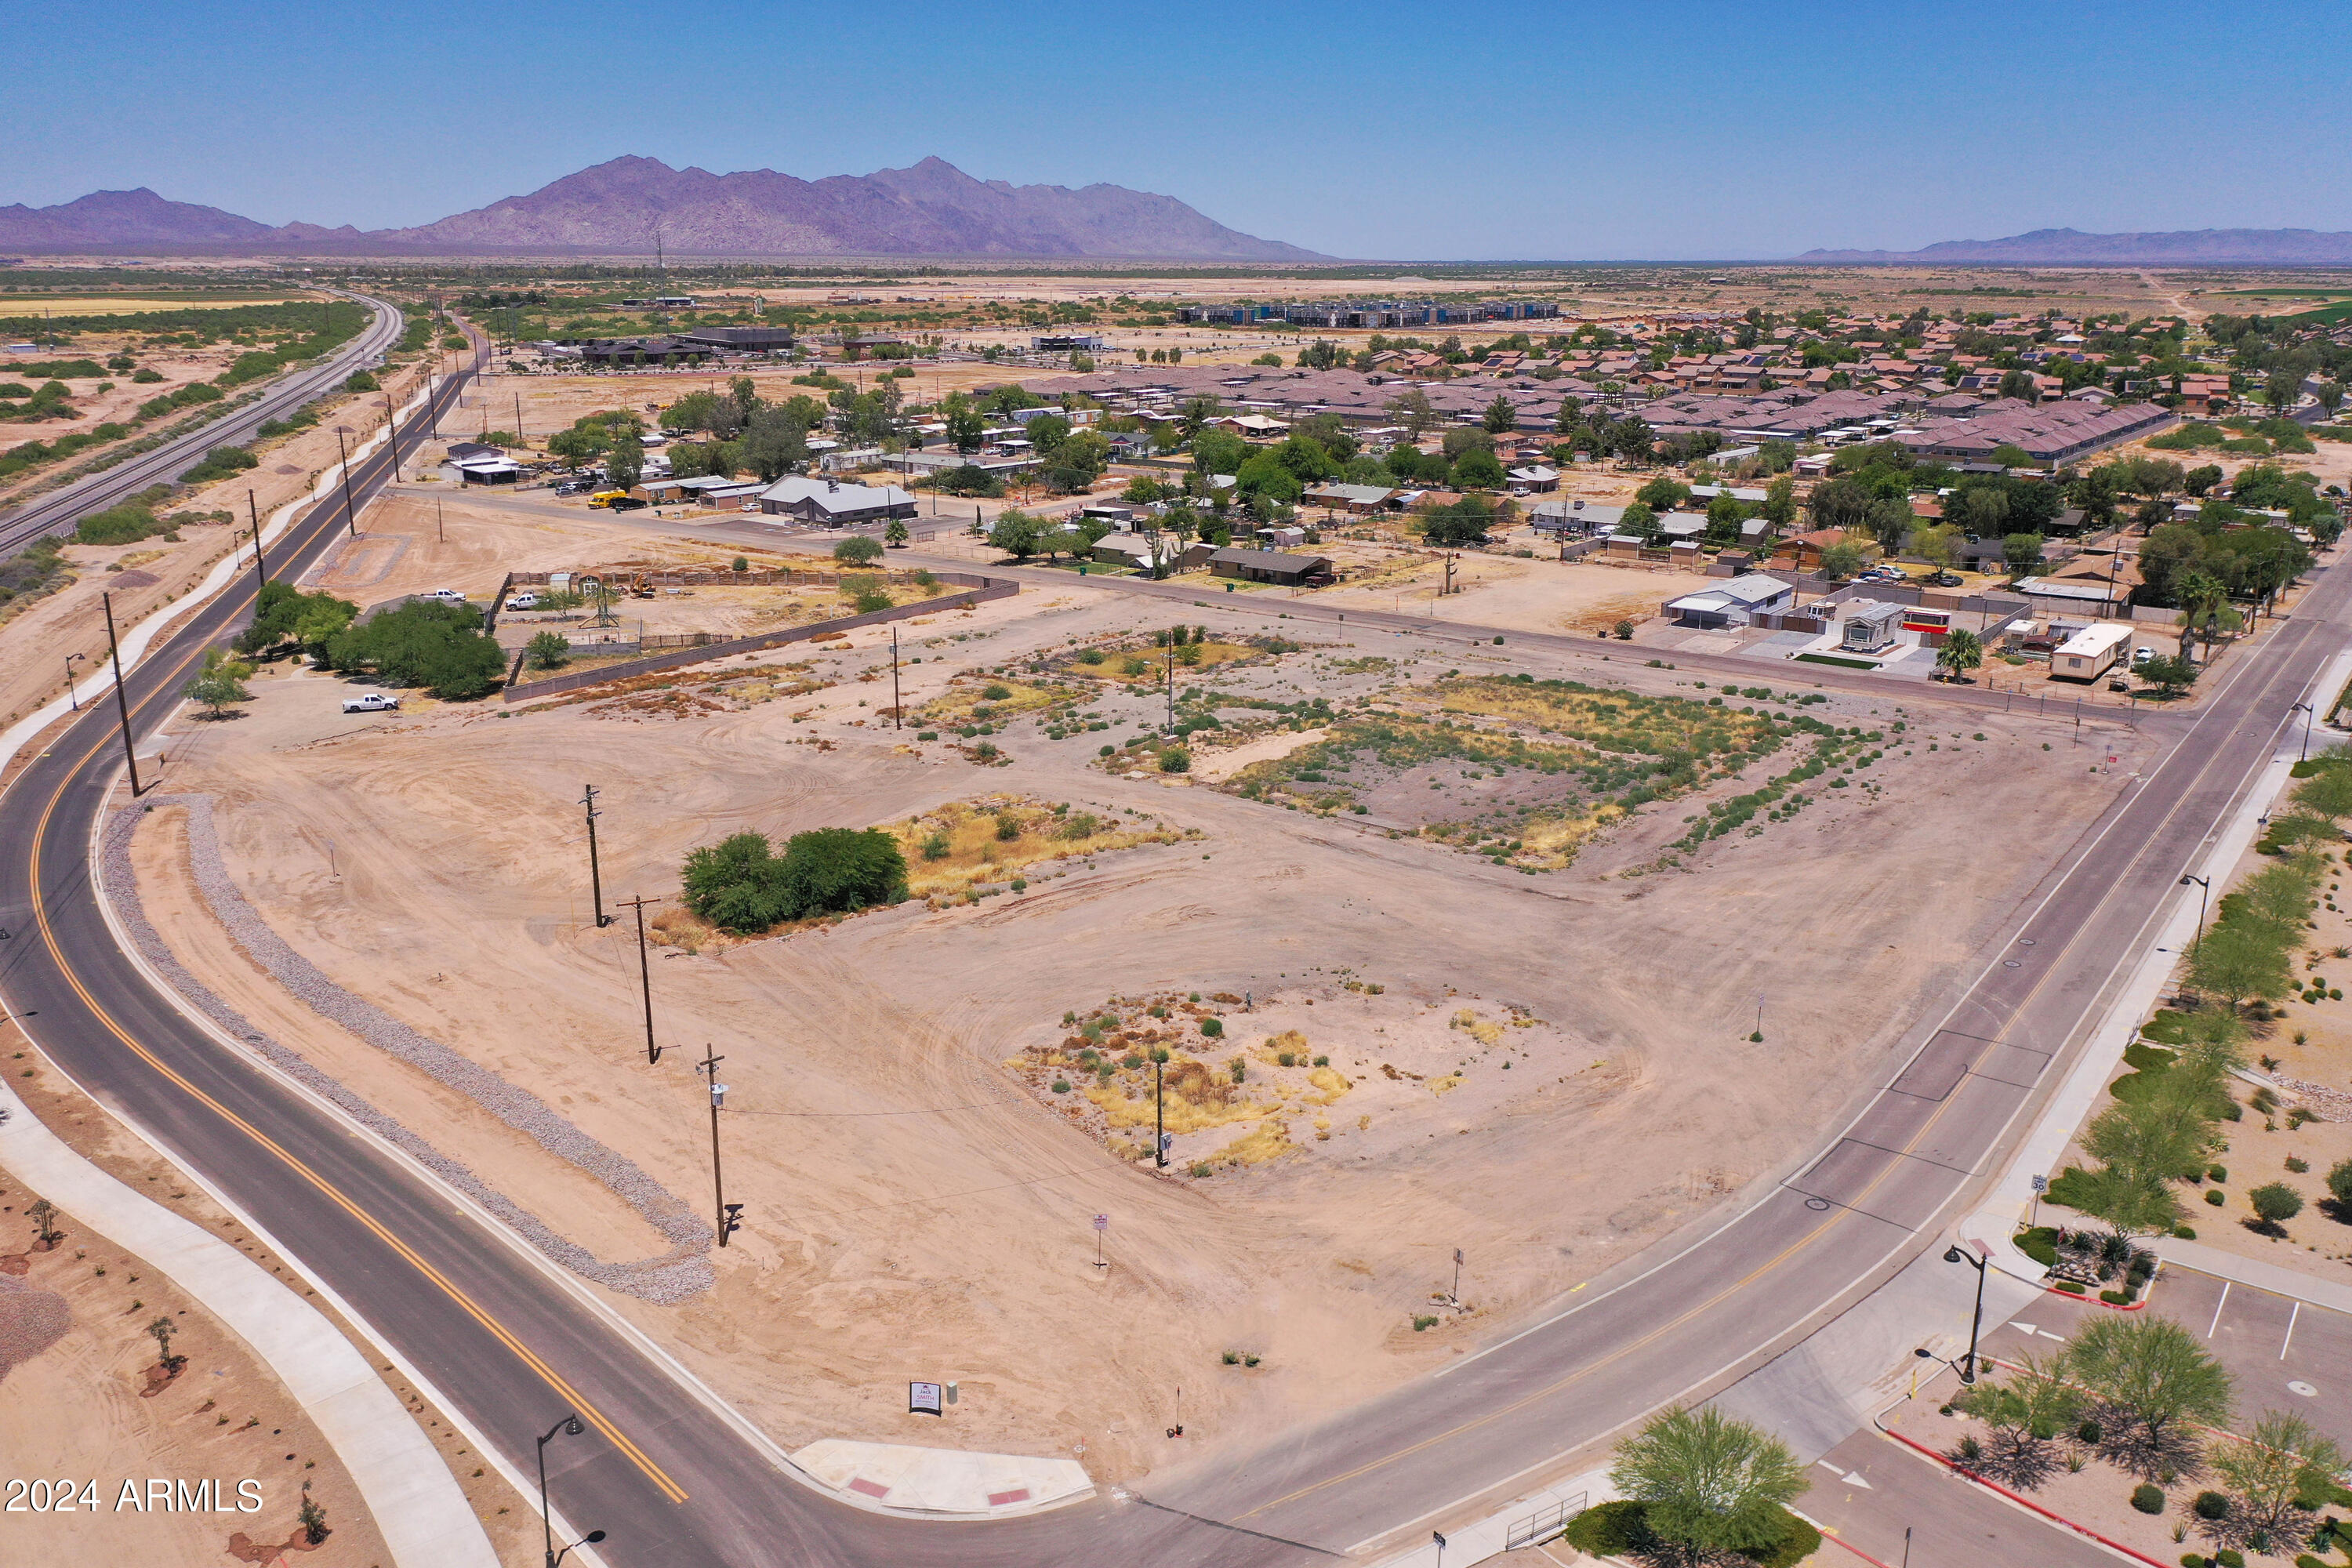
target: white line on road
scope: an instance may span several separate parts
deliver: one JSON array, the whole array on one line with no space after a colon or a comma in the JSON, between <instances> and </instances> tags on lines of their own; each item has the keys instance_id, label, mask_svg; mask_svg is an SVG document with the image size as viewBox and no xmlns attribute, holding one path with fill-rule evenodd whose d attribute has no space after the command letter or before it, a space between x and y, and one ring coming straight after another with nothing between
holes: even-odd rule
<instances>
[{"instance_id":1,"label":"white line on road","mask_svg":"<svg viewBox=\"0 0 2352 1568\"><path fill-rule=\"evenodd\" d=\"M2286 1358L2293 1333L2300 1310L2301 1302L2298 1299L2294 1305L2282 1343L2278 1359L2283 1361Z\"/></svg>"},{"instance_id":2,"label":"white line on road","mask_svg":"<svg viewBox=\"0 0 2352 1568\"><path fill-rule=\"evenodd\" d=\"M2218 1323L2230 1291L2231 1282L2225 1280L2223 1289L2218 1300L2212 1321L2209 1325L2207 1338L2210 1340L2218 1327Z\"/></svg>"}]
</instances>

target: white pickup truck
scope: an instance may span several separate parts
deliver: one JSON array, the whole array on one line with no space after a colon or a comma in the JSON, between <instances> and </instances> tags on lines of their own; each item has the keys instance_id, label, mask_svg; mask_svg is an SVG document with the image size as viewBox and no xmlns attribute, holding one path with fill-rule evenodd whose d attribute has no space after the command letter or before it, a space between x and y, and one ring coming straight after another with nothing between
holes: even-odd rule
<instances>
[{"instance_id":1,"label":"white pickup truck","mask_svg":"<svg viewBox=\"0 0 2352 1568\"><path fill-rule=\"evenodd\" d=\"M401 701L396 695L378 692L370 692L356 696L344 698L341 710L346 713L366 713L398 710Z\"/></svg>"}]
</instances>

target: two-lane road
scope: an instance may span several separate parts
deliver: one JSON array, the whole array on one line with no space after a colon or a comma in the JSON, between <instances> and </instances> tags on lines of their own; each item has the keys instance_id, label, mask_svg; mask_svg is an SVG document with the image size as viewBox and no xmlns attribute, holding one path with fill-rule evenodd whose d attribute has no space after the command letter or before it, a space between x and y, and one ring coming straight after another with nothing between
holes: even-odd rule
<instances>
[{"instance_id":1,"label":"two-lane road","mask_svg":"<svg viewBox=\"0 0 2352 1568\"><path fill-rule=\"evenodd\" d=\"M401 337L403 312L384 300L336 289L331 290L375 312L360 334L315 365L281 376L253 403L124 461L0 511L0 554L5 554L35 539L66 530L89 512L102 510L157 482L172 479L199 460L211 447L249 441L264 422L282 416L339 385L356 370L378 359Z\"/></svg>"},{"instance_id":2,"label":"two-lane road","mask_svg":"<svg viewBox=\"0 0 2352 1568\"><path fill-rule=\"evenodd\" d=\"M1321 1562L1461 1504L1687 1392L1710 1392L1790 1344L1926 1247L1975 1194L2079 1047L2088 1017L2200 845L2271 753L2283 717L2343 640L2352 574L2330 574L2265 644L2219 675L2205 709L2058 870L1973 982L1912 1033L1919 1047L1805 1166L1694 1247L1571 1299L1580 1304L1385 1396L1241 1455L1146 1483L1147 1498L1107 1499L1024 1520L948 1525L858 1510L793 1481L639 1345L378 1145L341 1126L187 1022L114 945L89 886L88 846L120 766L111 710L103 707L69 724L0 796L0 923L18 934L0 948L0 989L16 1010L39 1009L34 1033L45 1054L256 1216L510 1459L527 1468L536 1436L566 1409L577 1409L594 1432L551 1447L556 1501L573 1524L610 1531L604 1557L627 1566L1163 1563L1244 1565ZM173 710L188 669L250 612L243 583L204 609L131 676L134 725L151 731ZM339 498L310 509L278 550L277 571L299 570L341 526ZM388 477L382 453L353 476L363 496Z\"/></svg>"}]
</instances>

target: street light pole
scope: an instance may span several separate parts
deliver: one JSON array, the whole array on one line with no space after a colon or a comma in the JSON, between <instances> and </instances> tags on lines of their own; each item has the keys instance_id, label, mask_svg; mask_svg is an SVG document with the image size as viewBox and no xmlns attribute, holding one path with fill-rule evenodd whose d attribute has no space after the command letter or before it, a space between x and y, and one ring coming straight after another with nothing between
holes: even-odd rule
<instances>
[{"instance_id":1,"label":"street light pole","mask_svg":"<svg viewBox=\"0 0 2352 1568\"><path fill-rule=\"evenodd\" d=\"M650 997L649 970L643 909L648 900L641 894L625 907L632 907L635 910L637 942L639 949L646 1050L649 1064L657 1064L662 1048L656 1044Z\"/></svg>"},{"instance_id":2,"label":"street light pole","mask_svg":"<svg viewBox=\"0 0 2352 1568\"><path fill-rule=\"evenodd\" d=\"M900 682L898 626L894 624L891 629L891 665L893 687L893 710L894 730L903 730L903 707Z\"/></svg>"},{"instance_id":3,"label":"street light pole","mask_svg":"<svg viewBox=\"0 0 2352 1568\"><path fill-rule=\"evenodd\" d=\"M545 1452L546 1446L558 1435L579 1436L585 1430L577 1415L569 1415L537 1438L539 1482L543 1533L543 1568L555 1568L558 1557L552 1540L551 1522L549 1512Z\"/></svg>"},{"instance_id":4,"label":"street light pole","mask_svg":"<svg viewBox=\"0 0 2352 1568\"><path fill-rule=\"evenodd\" d=\"M611 923L615 917L607 916L601 908L601 876L595 823L601 813L595 808L594 801L597 791L593 785L585 785L583 804L585 815L592 876L592 900L595 927L600 930Z\"/></svg>"},{"instance_id":5,"label":"street light pole","mask_svg":"<svg viewBox=\"0 0 2352 1568\"><path fill-rule=\"evenodd\" d=\"M68 676L68 690L71 710L76 712L79 710L73 673L73 666L75 662L87 659L84 653L77 651L65 656L64 662Z\"/></svg>"},{"instance_id":6,"label":"street light pole","mask_svg":"<svg viewBox=\"0 0 2352 1568\"><path fill-rule=\"evenodd\" d=\"M1942 1258L1948 1262L1967 1262L1973 1265L1979 1274L1968 1359L1961 1369L1961 1379L1965 1384L1975 1383L1985 1280L1989 1258L1979 1253L1967 1252L1956 1244L1948 1247Z\"/></svg>"},{"instance_id":7,"label":"street light pole","mask_svg":"<svg viewBox=\"0 0 2352 1568\"><path fill-rule=\"evenodd\" d=\"M1162 1050L1154 1050L1155 1089L1155 1169L1164 1169L1168 1163L1166 1152L1167 1142L1164 1127L1164 1070L1166 1053Z\"/></svg>"},{"instance_id":8,"label":"street light pole","mask_svg":"<svg viewBox=\"0 0 2352 1568\"><path fill-rule=\"evenodd\" d=\"M2200 909L2196 936L2192 942L2192 960L2201 949L2201 935L2206 918L2207 902L2210 897L2210 879L2190 874L2185 874L2180 878L2179 885L2185 886L2193 882L2200 887Z\"/></svg>"},{"instance_id":9,"label":"street light pole","mask_svg":"<svg viewBox=\"0 0 2352 1568\"><path fill-rule=\"evenodd\" d=\"M2315 711L2311 704L2297 702L2292 706L2290 712L2300 710L2307 716L2298 757L2298 763L2307 760L2308 745Z\"/></svg>"}]
</instances>

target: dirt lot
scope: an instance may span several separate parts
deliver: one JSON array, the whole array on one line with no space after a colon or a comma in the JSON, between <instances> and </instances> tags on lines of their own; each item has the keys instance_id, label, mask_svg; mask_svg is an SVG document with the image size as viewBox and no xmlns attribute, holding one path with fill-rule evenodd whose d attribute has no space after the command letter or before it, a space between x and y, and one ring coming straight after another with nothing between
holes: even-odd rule
<instances>
[{"instance_id":1,"label":"dirt lot","mask_svg":"<svg viewBox=\"0 0 2352 1568\"><path fill-rule=\"evenodd\" d=\"M698 1210L709 1174L705 1103L682 1057L709 1039L726 1058L729 1195L750 1205L711 1289L674 1307L613 1299L789 1447L830 1435L1047 1453L1084 1441L1095 1474L1127 1478L1169 1462L1172 1390L1182 1384L1187 1433L1216 1443L1265 1432L1384 1388L1637 1250L1801 1152L1896 1037L2118 787L2082 765L2053 722L1940 721L1916 699L1711 703L1669 670L1553 665L1595 694L1521 703L1515 649L1428 648L1410 637L1269 646L1279 599L1203 602L1211 656L1179 677L1199 774L1162 773L1146 761L1167 693L1112 658L1078 674L1079 648L1137 637L1129 601L1035 593L902 629L906 703L940 739L882 728L889 691L883 638L793 649L791 700L701 682L526 709L430 704L389 721L344 719L325 676L268 678L236 721L174 723L165 788L211 796L235 889L289 944L355 994L536 1092ZM158 811L138 835L143 897L189 967L250 1018L471 1165L562 1234L608 1256L652 1248L640 1220L548 1153L290 1000L191 892L177 829ZM583 778L599 785L606 896L676 895L684 852L732 832L882 824L904 834L922 896L897 908L749 942L707 942L667 911L653 976L657 1034L682 1051L643 1062L633 926L591 924L577 801ZM1346 804L1286 762L1298 748L1385 713L1403 715L1421 748ZM1580 800L1618 808L1558 855L1496 838L1574 764ZM1165 1173L1150 1166L1147 1048L1168 1047L1189 1110ZM898 1384L937 1374L964 1386L953 1435L905 1416ZM504 559L575 543L483 520L467 536ZM1464 1247L1465 1314L1433 1306ZM1816 773L1738 812L1735 801L1825 755ZM1712 737L1696 760L1668 758L1671 726ZM1108 1215L1107 1271L1094 1268L1094 1214ZM772 681L768 659L708 672ZM605 523L615 547L661 548Z\"/></svg>"}]
</instances>

